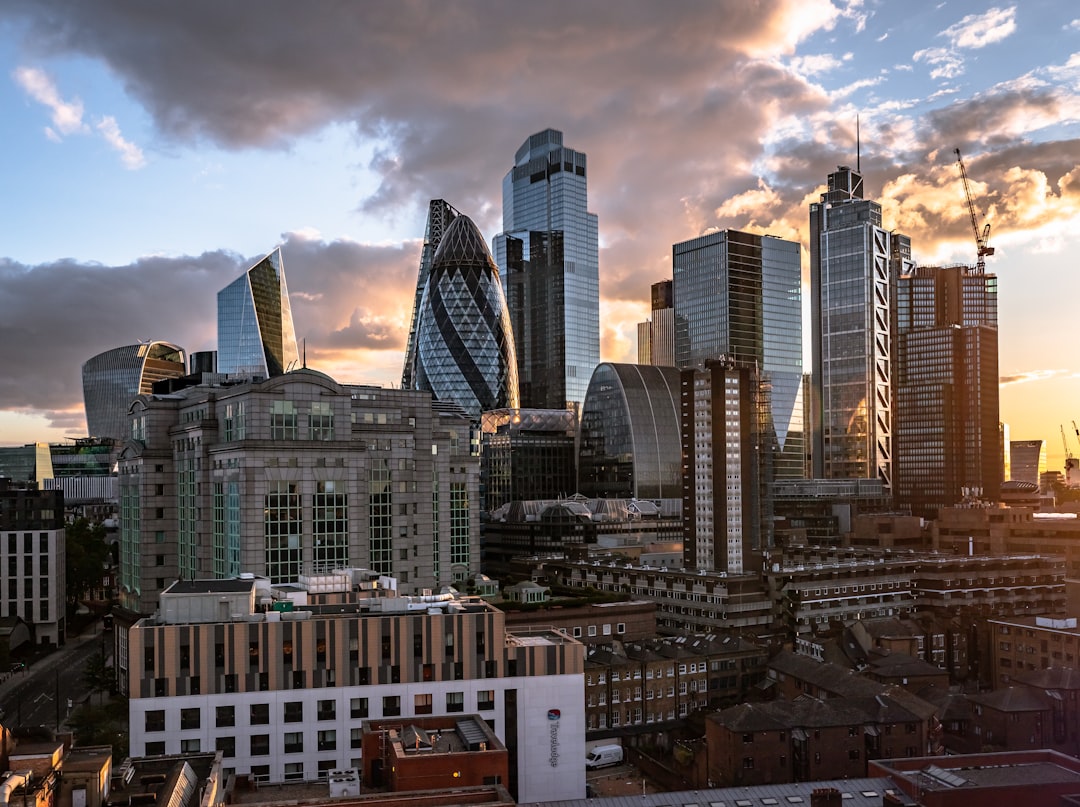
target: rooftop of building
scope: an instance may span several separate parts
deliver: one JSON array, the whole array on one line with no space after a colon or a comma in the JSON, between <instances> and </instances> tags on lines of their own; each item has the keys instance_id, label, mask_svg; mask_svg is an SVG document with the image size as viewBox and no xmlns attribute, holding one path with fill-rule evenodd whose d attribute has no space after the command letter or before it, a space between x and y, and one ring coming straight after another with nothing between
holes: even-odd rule
<instances>
[{"instance_id":1,"label":"rooftop of building","mask_svg":"<svg viewBox=\"0 0 1080 807\"><path fill-rule=\"evenodd\" d=\"M904 784L904 789L909 792L921 791L1013 787L1076 783L1080 790L1080 760L1052 750L1023 751L897 759L872 761L869 768L873 772L881 772ZM972 804L978 795L971 793Z\"/></svg>"},{"instance_id":2,"label":"rooftop of building","mask_svg":"<svg viewBox=\"0 0 1080 807\"><path fill-rule=\"evenodd\" d=\"M208 579L206 580L177 580L165 589L163 593L174 594L207 594L226 593L249 592L255 588L255 579Z\"/></svg>"},{"instance_id":3,"label":"rooftop of building","mask_svg":"<svg viewBox=\"0 0 1080 807\"><path fill-rule=\"evenodd\" d=\"M71 773L81 771L98 771L107 763L111 761L112 755L112 746L90 746L70 748L64 758L63 767L65 773Z\"/></svg>"},{"instance_id":4,"label":"rooftop of building","mask_svg":"<svg viewBox=\"0 0 1080 807\"><path fill-rule=\"evenodd\" d=\"M815 790L830 788L840 792L844 807L882 807L884 794L896 795L901 792L890 779L885 777L791 783L659 793L547 802L542 803L544 807L764 807L774 805L810 807L812 794ZM539 807L539 803L521 802L520 807Z\"/></svg>"},{"instance_id":5,"label":"rooftop of building","mask_svg":"<svg viewBox=\"0 0 1080 807\"><path fill-rule=\"evenodd\" d=\"M359 796L331 797L328 782L296 782L261 784L257 787L238 785L230 791L230 803L252 807L295 807L300 804L309 807L321 807L326 804L335 807L470 807L475 804L490 807L512 807L516 804L502 785L490 785L456 788L449 790L413 791L398 793L376 792L362 792Z\"/></svg>"},{"instance_id":6,"label":"rooftop of building","mask_svg":"<svg viewBox=\"0 0 1080 807\"><path fill-rule=\"evenodd\" d=\"M1006 713L1038 712L1047 710L1049 706L1049 699L1041 693L1026 687L1010 687L969 695L969 700L974 704Z\"/></svg>"},{"instance_id":7,"label":"rooftop of building","mask_svg":"<svg viewBox=\"0 0 1080 807\"><path fill-rule=\"evenodd\" d=\"M1018 671L1012 675L1012 681L1034 687L1051 690L1080 690L1080 670L1066 667L1051 667L1045 669L1030 671Z\"/></svg>"},{"instance_id":8,"label":"rooftop of building","mask_svg":"<svg viewBox=\"0 0 1080 807\"><path fill-rule=\"evenodd\" d=\"M885 685L835 664L818 661L808 656L787 650L781 650L769 660L768 667L772 670L812 684L826 691L848 697L871 696L882 694L885 690Z\"/></svg>"},{"instance_id":9,"label":"rooftop of building","mask_svg":"<svg viewBox=\"0 0 1080 807\"><path fill-rule=\"evenodd\" d=\"M1023 628L1046 630L1080 636L1080 629L1077 618L1073 617L1029 616L1014 616L1012 617L992 617L987 620L992 623Z\"/></svg>"},{"instance_id":10,"label":"rooftop of building","mask_svg":"<svg viewBox=\"0 0 1080 807\"><path fill-rule=\"evenodd\" d=\"M220 752L129 758L114 770L109 794L102 807L134 807L138 805L156 805L172 807L194 807L199 804L203 792L212 780L220 787L221 763Z\"/></svg>"}]
</instances>

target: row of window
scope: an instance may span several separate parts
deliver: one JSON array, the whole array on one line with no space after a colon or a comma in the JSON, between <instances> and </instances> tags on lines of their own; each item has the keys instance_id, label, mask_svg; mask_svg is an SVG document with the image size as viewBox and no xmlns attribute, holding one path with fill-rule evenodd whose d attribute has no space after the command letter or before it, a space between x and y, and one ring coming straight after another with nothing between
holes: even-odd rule
<instances>
[{"instance_id":1,"label":"row of window","mask_svg":"<svg viewBox=\"0 0 1080 807\"><path fill-rule=\"evenodd\" d=\"M237 706L231 704L214 707L215 728L226 728L237 726ZM302 700L282 703L282 723L301 723L305 721L305 709ZM202 708L195 707L180 709L180 730L202 729ZM270 725L270 703L257 703L249 705L247 725ZM166 731L166 710L148 710L144 716L144 730L149 733ZM418 693L413 696L413 714L434 714L434 696L430 693ZM319 700L316 705L316 717L318 721L337 719L337 700ZM451 713L464 713L465 692L446 692L444 712ZM359 697L350 699L349 716L354 719L368 718L370 714L369 699ZM401 697L396 695L382 696L382 717L401 716ZM482 690L477 692L477 711L495 710L495 690Z\"/></svg>"}]
</instances>

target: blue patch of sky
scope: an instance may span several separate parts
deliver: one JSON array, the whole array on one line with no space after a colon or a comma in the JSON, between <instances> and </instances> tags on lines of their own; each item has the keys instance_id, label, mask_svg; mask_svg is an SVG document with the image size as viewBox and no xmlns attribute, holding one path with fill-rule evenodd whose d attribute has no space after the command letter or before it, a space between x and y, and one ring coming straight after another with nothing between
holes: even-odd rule
<instances>
[{"instance_id":1,"label":"blue patch of sky","mask_svg":"<svg viewBox=\"0 0 1080 807\"><path fill-rule=\"evenodd\" d=\"M334 124L296 141L286 150L226 151L205 143L193 145L163 141L146 110L125 94L122 84L100 63L82 59L29 60L17 54L10 39L0 38L0 104L11 113L1 117L0 133L6 145L1 164L8 190L0 199L0 220L5 222L0 255L31 265L63 258L122 265L146 254L193 255L222 248L248 256L265 254L289 231L314 229L326 240L341 238L383 243L418 237L411 217L386 220L358 211L363 200L376 190L379 179L367 168L377 144L359 140L350 124ZM46 138L45 128L51 124L49 108L30 97L15 80L14 71L21 66L41 68L52 80L63 101L82 100L85 132L63 135L59 143ZM114 117L124 139L141 148L146 165L131 171L95 128L104 115Z\"/></svg>"}]
</instances>

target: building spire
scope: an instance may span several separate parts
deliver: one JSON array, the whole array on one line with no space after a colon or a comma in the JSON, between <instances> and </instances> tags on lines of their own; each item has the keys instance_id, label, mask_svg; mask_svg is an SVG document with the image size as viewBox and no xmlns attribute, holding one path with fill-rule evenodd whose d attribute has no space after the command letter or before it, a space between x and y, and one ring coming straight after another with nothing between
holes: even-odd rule
<instances>
[{"instance_id":1,"label":"building spire","mask_svg":"<svg viewBox=\"0 0 1080 807\"><path fill-rule=\"evenodd\" d=\"M857 141L856 145L857 149L856 170L861 175L861 145L860 122L860 118L857 113L856 129Z\"/></svg>"}]
</instances>

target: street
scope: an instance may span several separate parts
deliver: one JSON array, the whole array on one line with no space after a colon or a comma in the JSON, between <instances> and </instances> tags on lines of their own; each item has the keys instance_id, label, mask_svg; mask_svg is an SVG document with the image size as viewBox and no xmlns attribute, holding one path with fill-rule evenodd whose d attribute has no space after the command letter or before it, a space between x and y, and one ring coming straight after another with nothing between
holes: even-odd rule
<instances>
[{"instance_id":1,"label":"street","mask_svg":"<svg viewBox=\"0 0 1080 807\"><path fill-rule=\"evenodd\" d=\"M89 641L73 648L69 646L56 651L64 656L62 663L54 664L56 654L34 662L27 670L17 673L4 685L0 705L3 723L8 727L25 726L38 726L57 727L57 692L60 699L59 717L62 724L70 712L66 706L69 698L75 705L88 694L89 688L82 680L83 669L89 657L101 651L101 641Z\"/></svg>"}]
</instances>

